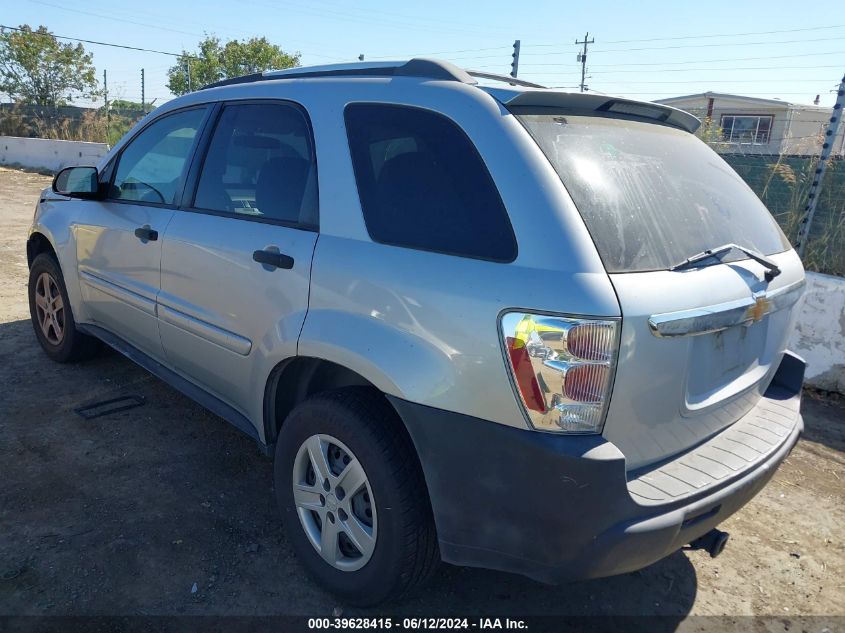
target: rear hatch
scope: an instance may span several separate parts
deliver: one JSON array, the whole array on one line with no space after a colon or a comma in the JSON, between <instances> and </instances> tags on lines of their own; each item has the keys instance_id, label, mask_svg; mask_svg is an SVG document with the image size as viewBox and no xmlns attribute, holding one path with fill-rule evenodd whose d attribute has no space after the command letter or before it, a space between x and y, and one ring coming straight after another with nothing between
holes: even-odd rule
<instances>
[{"instance_id":1,"label":"rear hatch","mask_svg":"<svg viewBox=\"0 0 845 633\"><path fill-rule=\"evenodd\" d=\"M623 317L620 349L613 392L603 434L624 452L629 470L659 462L699 443L736 421L757 403L777 369L794 321L794 306L801 293L804 275L801 263L771 215L741 178L714 152L689 132L664 124L601 116L576 116L546 112L517 114L557 171L584 220L617 293ZM676 265L703 251L732 243L766 256L763 265L735 247L679 269ZM767 278L766 273L775 264L779 272Z\"/></svg>"}]
</instances>

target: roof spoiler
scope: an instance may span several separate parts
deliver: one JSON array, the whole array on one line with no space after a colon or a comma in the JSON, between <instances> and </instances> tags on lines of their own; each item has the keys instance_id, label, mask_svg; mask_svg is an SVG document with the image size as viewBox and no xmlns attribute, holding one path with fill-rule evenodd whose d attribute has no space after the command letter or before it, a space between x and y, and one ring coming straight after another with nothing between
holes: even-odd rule
<instances>
[{"instance_id":1,"label":"roof spoiler","mask_svg":"<svg viewBox=\"0 0 845 633\"><path fill-rule=\"evenodd\" d=\"M613 113L651 121L664 123L693 133L700 127L701 121L690 113L666 105L643 101L613 97L591 93L574 93L551 91L530 91L517 92L505 89L489 89L490 93L511 110L532 111L542 111L546 109L564 109L574 114L591 114L597 112Z\"/></svg>"}]
</instances>

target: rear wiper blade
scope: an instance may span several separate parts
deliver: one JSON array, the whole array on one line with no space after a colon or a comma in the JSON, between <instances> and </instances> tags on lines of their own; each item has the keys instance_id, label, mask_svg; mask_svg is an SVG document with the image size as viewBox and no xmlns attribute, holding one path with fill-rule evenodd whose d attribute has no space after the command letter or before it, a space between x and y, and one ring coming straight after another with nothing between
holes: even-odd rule
<instances>
[{"instance_id":1,"label":"rear wiper blade","mask_svg":"<svg viewBox=\"0 0 845 633\"><path fill-rule=\"evenodd\" d=\"M703 251L686 259L670 268L671 271L681 270L692 266L704 260L711 258L718 258L722 255L733 250L738 250L742 252L750 258L767 268L767 272L764 275L766 281L770 281L779 275L782 271L773 261L757 251L735 244L731 243Z\"/></svg>"}]
</instances>

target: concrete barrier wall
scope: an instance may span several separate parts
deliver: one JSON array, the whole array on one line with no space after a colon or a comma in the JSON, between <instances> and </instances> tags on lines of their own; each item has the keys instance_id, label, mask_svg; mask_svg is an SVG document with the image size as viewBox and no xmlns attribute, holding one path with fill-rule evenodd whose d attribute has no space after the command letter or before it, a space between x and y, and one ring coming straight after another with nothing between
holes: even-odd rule
<instances>
[{"instance_id":1,"label":"concrete barrier wall","mask_svg":"<svg viewBox=\"0 0 845 633\"><path fill-rule=\"evenodd\" d=\"M805 383L817 388L845 394L845 278L807 272L807 287L789 347L808 362Z\"/></svg>"},{"instance_id":2,"label":"concrete barrier wall","mask_svg":"<svg viewBox=\"0 0 845 633\"><path fill-rule=\"evenodd\" d=\"M95 165L108 152L108 145L101 143L53 140L47 139L0 136L0 165L8 165L13 164L28 168L55 172L64 167L79 165Z\"/></svg>"}]
</instances>

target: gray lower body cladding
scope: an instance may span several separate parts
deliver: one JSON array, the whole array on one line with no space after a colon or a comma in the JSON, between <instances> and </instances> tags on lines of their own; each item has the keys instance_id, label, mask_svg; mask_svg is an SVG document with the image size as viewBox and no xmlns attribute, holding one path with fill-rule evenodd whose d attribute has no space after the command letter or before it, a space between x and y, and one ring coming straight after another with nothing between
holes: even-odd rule
<instances>
[{"instance_id":1,"label":"gray lower body cladding","mask_svg":"<svg viewBox=\"0 0 845 633\"><path fill-rule=\"evenodd\" d=\"M712 529L754 497L767 482L795 444L804 426L799 411L804 362L788 352L761 403L745 416L764 415L773 401L791 418L791 427L764 457L709 486L703 486L668 502L641 506L629 491L624 456L601 436L562 436L517 429L471 417L390 398L404 421L417 448L431 500L443 560L450 563L518 573L547 583L607 576L629 572L652 564Z\"/></svg>"}]
</instances>

